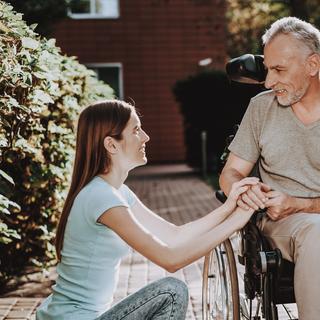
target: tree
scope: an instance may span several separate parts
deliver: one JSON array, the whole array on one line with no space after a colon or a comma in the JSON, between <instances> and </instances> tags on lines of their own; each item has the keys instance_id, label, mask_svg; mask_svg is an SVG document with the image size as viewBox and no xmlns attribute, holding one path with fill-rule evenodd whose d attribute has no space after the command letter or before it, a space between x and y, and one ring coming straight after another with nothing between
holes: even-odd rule
<instances>
[{"instance_id":1,"label":"tree","mask_svg":"<svg viewBox=\"0 0 320 320\"><path fill-rule=\"evenodd\" d=\"M52 32L53 25L58 21L66 17L67 17L68 4L68 0L6 0L5 2L9 3L13 6L14 10L18 12L23 14L23 18L27 23L28 25L37 24L35 31L41 35L47 37L49 37Z\"/></svg>"},{"instance_id":2,"label":"tree","mask_svg":"<svg viewBox=\"0 0 320 320\"><path fill-rule=\"evenodd\" d=\"M228 52L231 57L238 56L247 53L261 54L262 50L261 36L271 23L282 17L289 16L295 16L304 20L308 21L318 27L320 27L320 7L318 4L318 0L265 0L261 1L235 0L227 0L228 4L227 16L229 37L228 38Z\"/></svg>"},{"instance_id":3,"label":"tree","mask_svg":"<svg viewBox=\"0 0 320 320\"><path fill-rule=\"evenodd\" d=\"M289 11L286 5L283 3L276 2L272 0L258 1L236 0L228 0L229 8L227 12L228 30L229 34L228 41L228 52L231 57L239 56L245 53L261 54L262 49L260 39L267 26L282 16L289 15Z\"/></svg>"}]
</instances>

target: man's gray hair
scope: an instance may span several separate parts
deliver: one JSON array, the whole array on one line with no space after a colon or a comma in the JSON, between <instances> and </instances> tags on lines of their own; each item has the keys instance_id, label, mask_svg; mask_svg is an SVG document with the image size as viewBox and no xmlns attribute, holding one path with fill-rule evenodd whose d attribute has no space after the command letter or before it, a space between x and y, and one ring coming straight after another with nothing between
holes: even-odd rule
<instances>
[{"instance_id":1,"label":"man's gray hair","mask_svg":"<svg viewBox=\"0 0 320 320\"><path fill-rule=\"evenodd\" d=\"M278 35L281 34L289 34L301 42L314 53L320 54L320 31L315 27L311 24L295 17L284 17L274 22L266 31L262 37L262 41L264 45L265 45Z\"/></svg>"}]
</instances>

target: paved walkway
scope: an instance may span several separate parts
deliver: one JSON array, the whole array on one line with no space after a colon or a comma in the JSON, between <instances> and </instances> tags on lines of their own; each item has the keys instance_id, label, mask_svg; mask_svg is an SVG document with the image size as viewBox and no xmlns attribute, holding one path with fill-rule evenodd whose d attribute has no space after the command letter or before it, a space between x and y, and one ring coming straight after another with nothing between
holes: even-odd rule
<instances>
[{"instance_id":1,"label":"paved walkway","mask_svg":"<svg viewBox=\"0 0 320 320\"><path fill-rule=\"evenodd\" d=\"M132 173L132 177L128 179L127 183L145 204L165 218L177 224L185 223L208 212L218 205L211 188L205 183L188 167L183 165L147 166L135 169ZM32 313L37 305L41 302L42 298L50 293L50 286L55 278L55 271L51 270L48 278L43 277L32 279L18 290L9 294L9 297L0 298L0 319L33 319ZM116 302L150 282L169 274L156 265L152 263L136 252L131 252L129 256L122 262L120 270L120 278L117 290L114 297ZM202 259L177 272L172 276L182 279L188 284L190 291L190 301L187 320L201 319L201 285Z\"/></svg>"},{"instance_id":2,"label":"paved walkway","mask_svg":"<svg viewBox=\"0 0 320 320\"><path fill-rule=\"evenodd\" d=\"M147 166L135 169L127 183L147 206L155 211L164 218L177 224L185 223L201 216L218 206L219 202L214 197L213 190L190 169L184 165L164 165L160 166ZM16 291L11 293L6 297L0 298L0 320L17 320L34 319L34 310L44 297L50 293L50 287L56 276L53 268L46 277L30 277L30 281ZM114 297L116 302L150 282L169 274L136 252L131 252L127 258L122 262L120 270L120 278L117 290ZM190 293L190 301L188 309L187 320L196 320L201 319L201 283L203 258L172 275L185 281L188 285Z\"/></svg>"}]
</instances>

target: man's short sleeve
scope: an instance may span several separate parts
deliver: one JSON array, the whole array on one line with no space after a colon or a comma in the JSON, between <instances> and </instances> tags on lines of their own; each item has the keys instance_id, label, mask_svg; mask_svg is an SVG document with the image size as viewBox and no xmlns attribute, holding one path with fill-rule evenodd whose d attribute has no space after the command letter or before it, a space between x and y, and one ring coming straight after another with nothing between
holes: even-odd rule
<instances>
[{"instance_id":1,"label":"man's short sleeve","mask_svg":"<svg viewBox=\"0 0 320 320\"><path fill-rule=\"evenodd\" d=\"M239 127L233 140L229 146L228 149L233 153L239 157L252 163L256 163L259 157L260 153L258 138L259 134L257 125L258 121L256 118L255 109L255 102L251 99L250 103L247 109Z\"/></svg>"}]
</instances>

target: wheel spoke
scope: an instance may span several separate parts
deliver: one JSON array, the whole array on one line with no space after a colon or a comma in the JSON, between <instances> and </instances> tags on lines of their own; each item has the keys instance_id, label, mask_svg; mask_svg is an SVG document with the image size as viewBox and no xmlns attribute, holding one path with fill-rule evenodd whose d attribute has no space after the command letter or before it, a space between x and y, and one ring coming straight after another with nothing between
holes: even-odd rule
<instances>
[{"instance_id":1,"label":"wheel spoke","mask_svg":"<svg viewBox=\"0 0 320 320\"><path fill-rule=\"evenodd\" d=\"M234 256L230 241L227 240L210 253L210 257L206 257L204 268L204 279L203 277L204 284L203 299L204 315L203 319L208 320L240 320L239 307L239 302L238 283Z\"/></svg>"}]
</instances>

